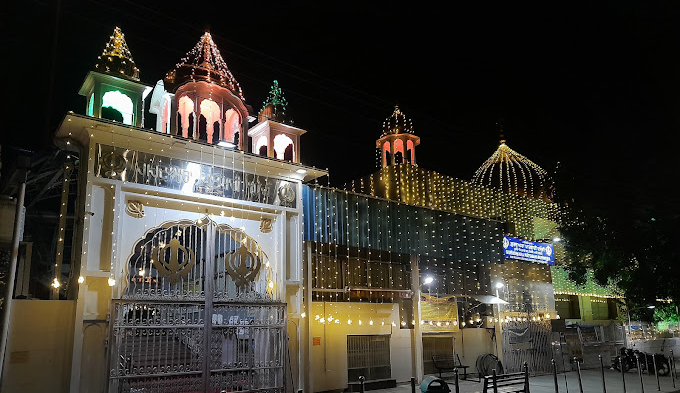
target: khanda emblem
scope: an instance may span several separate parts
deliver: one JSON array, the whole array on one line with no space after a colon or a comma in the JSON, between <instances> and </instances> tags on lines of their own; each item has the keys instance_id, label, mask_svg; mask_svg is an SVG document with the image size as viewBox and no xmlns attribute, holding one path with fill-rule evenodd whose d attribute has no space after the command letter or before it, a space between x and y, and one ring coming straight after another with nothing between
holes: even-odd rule
<instances>
[{"instance_id":1,"label":"khanda emblem","mask_svg":"<svg viewBox=\"0 0 680 393\"><path fill-rule=\"evenodd\" d=\"M160 244L152 249L152 261L153 265L159 272L163 276L167 276L170 284L174 283L178 281L180 276L186 276L195 264L195 256L194 251L182 245L176 236L166 245ZM181 232L177 231L178 237Z\"/></svg>"},{"instance_id":2,"label":"khanda emblem","mask_svg":"<svg viewBox=\"0 0 680 393\"><path fill-rule=\"evenodd\" d=\"M250 253L244 245L241 245L239 249L227 254L225 260L225 266L229 274L233 280L236 286L242 286L255 279L261 267L261 261L259 257Z\"/></svg>"}]
</instances>

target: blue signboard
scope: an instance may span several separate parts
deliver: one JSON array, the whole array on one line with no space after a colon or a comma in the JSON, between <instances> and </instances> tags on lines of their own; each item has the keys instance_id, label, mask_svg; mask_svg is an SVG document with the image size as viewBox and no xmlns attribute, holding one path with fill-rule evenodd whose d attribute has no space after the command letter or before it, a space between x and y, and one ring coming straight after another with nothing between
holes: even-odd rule
<instances>
[{"instance_id":1,"label":"blue signboard","mask_svg":"<svg viewBox=\"0 0 680 393\"><path fill-rule=\"evenodd\" d=\"M504 259L511 259L554 265L554 249L552 244L542 243L519 239L506 236L503 239Z\"/></svg>"}]
</instances>

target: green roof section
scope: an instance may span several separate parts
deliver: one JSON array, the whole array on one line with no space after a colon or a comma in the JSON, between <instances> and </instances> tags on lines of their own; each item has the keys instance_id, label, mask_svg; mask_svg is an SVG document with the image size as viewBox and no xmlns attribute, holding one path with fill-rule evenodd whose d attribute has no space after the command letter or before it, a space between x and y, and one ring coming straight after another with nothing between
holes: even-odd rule
<instances>
[{"instance_id":1,"label":"green roof section","mask_svg":"<svg viewBox=\"0 0 680 393\"><path fill-rule=\"evenodd\" d=\"M568 271L566 268L557 266L551 266L552 280L555 294L563 294L587 296L607 298L619 298L623 297L619 289L614 284L609 284L603 287L595 282L593 271L588 268L586 279L586 283L583 285L578 285L569 279L568 275Z\"/></svg>"}]
</instances>

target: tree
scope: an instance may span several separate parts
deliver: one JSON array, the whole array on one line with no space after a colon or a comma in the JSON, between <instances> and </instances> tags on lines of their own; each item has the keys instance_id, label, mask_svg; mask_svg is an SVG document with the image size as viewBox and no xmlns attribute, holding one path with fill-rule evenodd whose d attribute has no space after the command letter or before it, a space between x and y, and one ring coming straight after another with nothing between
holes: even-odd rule
<instances>
[{"instance_id":1,"label":"tree","mask_svg":"<svg viewBox=\"0 0 680 393\"><path fill-rule=\"evenodd\" d=\"M628 301L635 307L654 304L658 298L680 300L680 259L676 245L680 245L680 233L678 229L680 222L680 209L674 208L670 194L653 195L641 193L644 186L625 195L614 195L603 192L594 194L600 198L594 198L582 191L586 188L583 179L576 178L563 169L555 172L555 179L560 191L556 196L557 202L562 206L563 218L561 233L564 243L570 278L578 283L584 283L587 268L593 269L596 281L600 284L614 282L624 293Z\"/></svg>"}]
</instances>

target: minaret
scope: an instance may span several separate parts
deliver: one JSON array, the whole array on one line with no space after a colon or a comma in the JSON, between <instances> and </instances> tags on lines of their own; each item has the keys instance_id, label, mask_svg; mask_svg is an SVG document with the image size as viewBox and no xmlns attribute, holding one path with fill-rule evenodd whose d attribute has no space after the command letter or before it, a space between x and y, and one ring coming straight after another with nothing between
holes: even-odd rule
<instances>
[{"instance_id":1,"label":"minaret","mask_svg":"<svg viewBox=\"0 0 680 393\"><path fill-rule=\"evenodd\" d=\"M274 80L267 98L264 102L258 116L258 124L254 126L249 130L248 134L252 139L252 152L260 155L287 161L291 161L296 163L300 163L300 136L306 132L305 130L292 126L292 121L286 114L287 106L287 102L279 85L278 81Z\"/></svg>"},{"instance_id":2,"label":"minaret","mask_svg":"<svg viewBox=\"0 0 680 393\"><path fill-rule=\"evenodd\" d=\"M170 132L189 139L200 140L211 144L232 145L243 150L248 139L243 137L248 128L249 109L246 103L240 86L228 68L212 38L211 34L206 32L195 46L164 78L164 87L174 95Z\"/></svg>"},{"instance_id":3,"label":"minaret","mask_svg":"<svg viewBox=\"0 0 680 393\"><path fill-rule=\"evenodd\" d=\"M145 94L149 92L151 88L139 82L139 70L136 66L121 29L116 27L102 54L95 65L94 70L89 73L78 93L87 98L86 115L105 119L139 127L143 127L143 102Z\"/></svg>"},{"instance_id":4,"label":"minaret","mask_svg":"<svg viewBox=\"0 0 680 393\"><path fill-rule=\"evenodd\" d=\"M420 138L413 134L413 129L411 120L407 118L396 104L393 113L383 123L381 138L376 141L376 147L380 150L382 167L386 167L392 165L407 164L416 165L416 161L415 146L420 145Z\"/></svg>"}]
</instances>

